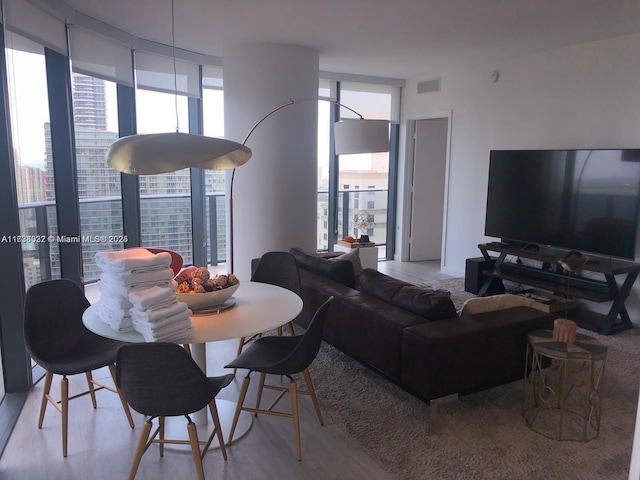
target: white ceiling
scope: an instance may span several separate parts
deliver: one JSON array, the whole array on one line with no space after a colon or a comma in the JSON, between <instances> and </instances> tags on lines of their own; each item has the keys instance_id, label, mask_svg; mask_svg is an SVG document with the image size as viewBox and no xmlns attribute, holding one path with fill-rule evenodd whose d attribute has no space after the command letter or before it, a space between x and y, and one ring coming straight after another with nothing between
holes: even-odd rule
<instances>
[{"instance_id":1,"label":"white ceiling","mask_svg":"<svg viewBox=\"0 0 640 480\"><path fill-rule=\"evenodd\" d=\"M445 66L462 61L499 64L505 58L633 33L640 32L640 2L636 0L175 0L175 46L207 55L222 56L226 45L242 42L272 42L314 47L320 52L320 70L398 78L418 78L440 72ZM171 45L171 0L63 0L69 7L141 38Z\"/></svg>"}]
</instances>

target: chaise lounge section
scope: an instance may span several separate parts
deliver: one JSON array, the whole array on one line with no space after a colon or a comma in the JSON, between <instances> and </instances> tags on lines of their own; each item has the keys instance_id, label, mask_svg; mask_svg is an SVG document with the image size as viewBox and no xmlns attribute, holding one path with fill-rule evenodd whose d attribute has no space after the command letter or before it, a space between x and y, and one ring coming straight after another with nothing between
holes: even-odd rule
<instances>
[{"instance_id":1,"label":"chaise lounge section","mask_svg":"<svg viewBox=\"0 0 640 480\"><path fill-rule=\"evenodd\" d=\"M553 328L553 316L530 307L515 307L482 313L458 315L449 296L440 292L410 284L383 274L373 269L364 269L356 276L353 262L337 258L325 258L294 248L290 251L296 258L299 268L304 306L302 314L294 321L302 327L307 326L314 311L330 296L336 297L329 310L323 338L338 349L367 366L422 400L427 401L476 392L523 378L525 363L527 334L532 330Z\"/></svg>"}]
</instances>

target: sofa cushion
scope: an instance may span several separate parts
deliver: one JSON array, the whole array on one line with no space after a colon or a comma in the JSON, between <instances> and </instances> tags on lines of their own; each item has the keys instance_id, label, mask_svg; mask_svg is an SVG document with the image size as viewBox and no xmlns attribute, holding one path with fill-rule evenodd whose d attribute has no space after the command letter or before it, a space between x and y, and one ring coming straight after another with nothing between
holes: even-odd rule
<instances>
[{"instance_id":1,"label":"sofa cushion","mask_svg":"<svg viewBox=\"0 0 640 480\"><path fill-rule=\"evenodd\" d=\"M316 256L308 253L298 247L294 247L289 250L296 259L297 263L299 267L305 269L351 288L355 286L355 277L353 264L350 262L332 262L327 259Z\"/></svg>"},{"instance_id":2,"label":"sofa cushion","mask_svg":"<svg viewBox=\"0 0 640 480\"><path fill-rule=\"evenodd\" d=\"M375 297L388 303L391 303L393 297L402 287L410 284L388 276L373 269L363 269L359 278L359 284L361 293Z\"/></svg>"},{"instance_id":3,"label":"sofa cushion","mask_svg":"<svg viewBox=\"0 0 640 480\"><path fill-rule=\"evenodd\" d=\"M372 269L364 269L359 278L359 284L361 293L380 299L392 305L420 316L429 320L437 320L456 317L457 315L454 305L449 296L430 289L411 284L388 276Z\"/></svg>"},{"instance_id":4,"label":"sofa cushion","mask_svg":"<svg viewBox=\"0 0 640 480\"><path fill-rule=\"evenodd\" d=\"M327 322L324 332L324 339L353 358L363 363L399 384L401 373L401 363L402 333L408 327L423 323L431 323L422 317L391 305L379 299L356 292L356 294L335 299L330 308Z\"/></svg>"},{"instance_id":5,"label":"sofa cushion","mask_svg":"<svg viewBox=\"0 0 640 480\"><path fill-rule=\"evenodd\" d=\"M309 270L300 267L299 271L301 284L303 303L303 309L299 316L293 321L302 327L307 328L317 309L331 296L338 298L350 296L359 294L357 290L346 286L338 282L330 281L326 277L316 274ZM325 327L325 333L335 330L330 324L333 318L329 318Z\"/></svg>"}]
</instances>

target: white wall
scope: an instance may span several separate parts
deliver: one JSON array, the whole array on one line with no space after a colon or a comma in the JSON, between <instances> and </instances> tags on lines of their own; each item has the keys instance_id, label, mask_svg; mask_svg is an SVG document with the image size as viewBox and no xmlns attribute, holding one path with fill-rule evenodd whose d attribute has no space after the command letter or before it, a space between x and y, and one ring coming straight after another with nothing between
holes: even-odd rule
<instances>
[{"instance_id":1,"label":"white wall","mask_svg":"<svg viewBox=\"0 0 640 480\"><path fill-rule=\"evenodd\" d=\"M409 80L403 96L403 121L436 112L451 110L452 114L447 221L447 232L443 270L449 274L463 275L465 258L480 256L476 245L485 239L483 234L489 155L490 149L509 148L591 148L640 147L640 33L501 61L494 64L463 65L444 72L430 72L423 77L442 76L442 92L416 95L416 83L424 78ZM497 83L491 82L491 72L497 69L501 73ZM627 305L640 305L634 297Z\"/></svg>"},{"instance_id":2,"label":"white wall","mask_svg":"<svg viewBox=\"0 0 640 480\"><path fill-rule=\"evenodd\" d=\"M480 256L476 245L485 239L483 234L489 155L490 149L509 148L640 148L640 33L596 42L505 60L492 65L467 65L444 72L430 72L423 77L442 76L441 93L416 95L416 84L422 77L408 82L403 97L403 123L422 114L450 109L452 114L447 221L447 235L442 263L445 273L462 276L466 258ZM637 420L630 478L639 479L640 465L640 415ZM626 304L633 322L640 323L640 282L637 282ZM496 68L501 75L497 83L492 83L490 75ZM604 303L599 309L609 307ZM400 226L399 232L406 230Z\"/></svg>"}]
</instances>

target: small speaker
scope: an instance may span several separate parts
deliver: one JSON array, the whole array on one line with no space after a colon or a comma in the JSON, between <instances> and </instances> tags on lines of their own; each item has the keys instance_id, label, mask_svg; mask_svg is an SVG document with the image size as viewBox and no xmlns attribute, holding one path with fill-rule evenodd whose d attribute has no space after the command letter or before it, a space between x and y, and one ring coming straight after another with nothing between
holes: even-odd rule
<instances>
[{"instance_id":1,"label":"small speaker","mask_svg":"<svg viewBox=\"0 0 640 480\"><path fill-rule=\"evenodd\" d=\"M484 272L488 270L492 270L495 263L495 259L487 260L483 257L472 258L466 259L465 284L465 291L477 295L484 284L487 278ZM501 280L497 279L492 279L489 287L486 293L489 295L504 293L505 290Z\"/></svg>"}]
</instances>

